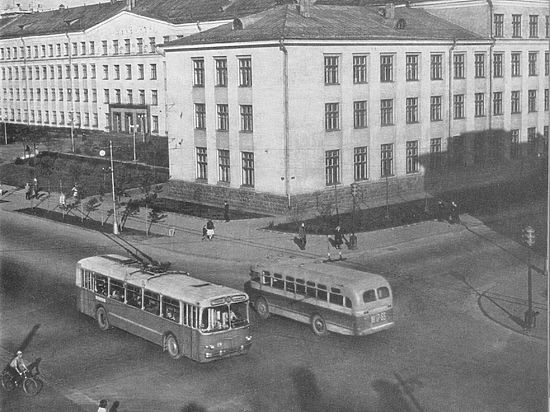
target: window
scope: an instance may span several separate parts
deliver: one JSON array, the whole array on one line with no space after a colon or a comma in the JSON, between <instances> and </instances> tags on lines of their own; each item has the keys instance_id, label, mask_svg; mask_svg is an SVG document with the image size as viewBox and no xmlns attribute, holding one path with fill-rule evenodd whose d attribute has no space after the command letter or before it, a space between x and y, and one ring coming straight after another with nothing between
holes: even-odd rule
<instances>
[{"instance_id":1,"label":"window","mask_svg":"<svg viewBox=\"0 0 550 412\"><path fill-rule=\"evenodd\" d=\"M245 58L239 58L239 87L248 87L252 86L252 73L251 60L250 56Z\"/></svg>"},{"instance_id":2,"label":"window","mask_svg":"<svg viewBox=\"0 0 550 412\"><path fill-rule=\"evenodd\" d=\"M158 91L156 90L151 90L151 105L153 106L157 106L158 104Z\"/></svg>"},{"instance_id":3,"label":"window","mask_svg":"<svg viewBox=\"0 0 550 412\"><path fill-rule=\"evenodd\" d=\"M493 114L496 115L502 115L503 113L503 108L502 104L503 94L502 92L494 92L493 95Z\"/></svg>"},{"instance_id":4,"label":"window","mask_svg":"<svg viewBox=\"0 0 550 412\"><path fill-rule=\"evenodd\" d=\"M95 43L94 41L90 41L89 43L90 55L95 55Z\"/></svg>"},{"instance_id":5,"label":"window","mask_svg":"<svg viewBox=\"0 0 550 412\"><path fill-rule=\"evenodd\" d=\"M339 130L339 103L325 103L325 131L332 131Z\"/></svg>"},{"instance_id":6,"label":"window","mask_svg":"<svg viewBox=\"0 0 550 412\"><path fill-rule=\"evenodd\" d=\"M367 56L363 55L353 55L353 80L354 84L367 83Z\"/></svg>"},{"instance_id":7,"label":"window","mask_svg":"<svg viewBox=\"0 0 550 412\"><path fill-rule=\"evenodd\" d=\"M143 52L143 38L138 38L136 39L137 43L138 54L142 54Z\"/></svg>"},{"instance_id":8,"label":"window","mask_svg":"<svg viewBox=\"0 0 550 412\"><path fill-rule=\"evenodd\" d=\"M139 104L144 105L146 100L145 97L145 90L141 89L139 91Z\"/></svg>"},{"instance_id":9,"label":"window","mask_svg":"<svg viewBox=\"0 0 550 412\"><path fill-rule=\"evenodd\" d=\"M432 170L437 170L441 169L442 165L442 155L441 138L431 138L430 141L430 158L429 156L430 168Z\"/></svg>"},{"instance_id":10,"label":"window","mask_svg":"<svg viewBox=\"0 0 550 412\"><path fill-rule=\"evenodd\" d=\"M118 65L114 65L114 77L112 77L116 80L119 80L120 78L120 66Z\"/></svg>"},{"instance_id":11,"label":"window","mask_svg":"<svg viewBox=\"0 0 550 412\"><path fill-rule=\"evenodd\" d=\"M503 77L503 54L501 53L495 53L493 56L493 77L495 78L499 78Z\"/></svg>"},{"instance_id":12,"label":"window","mask_svg":"<svg viewBox=\"0 0 550 412\"><path fill-rule=\"evenodd\" d=\"M241 105L240 107L241 121L241 131L250 132L254 131L253 130L253 113L252 106L250 105Z\"/></svg>"},{"instance_id":13,"label":"window","mask_svg":"<svg viewBox=\"0 0 550 412\"><path fill-rule=\"evenodd\" d=\"M127 89L127 101L129 104L133 104L133 90L131 89Z\"/></svg>"},{"instance_id":14,"label":"window","mask_svg":"<svg viewBox=\"0 0 550 412\"><path fill-rule=\"evenodd\" d=\"M152 117L152 132L154 133L158 133L159 129L159 124L158 117L159 116L155 115L153 116Z\"/></svg>"},{"instance_id":15,"label":"window","mask_svg":"<svg viewBox=\"0 0 550 412\"><path fill-rule=\"evenodd\" d=\"M93 88L95 89L92 89L92 102L95 103L97 102L97 89Z\"/></svg>"},{"instance_id":16,"label":"window","mask_svg":"<svg viewBox=\"0 0 550 412\"><path fill-rule=\"evenodd\" d=\"M381 126L388 126L393 125L393 99L383 99L382 98L380 108L381 106Z\"/></svg>"},{"instance_id":17,"label":"window","mask_svg":"<svg viewBox=\"0 0 550 412\"><path fill-rule=\"evenodd\" d=\"M143 64L139 64L137 65L138 69L138 80L143 80L144 78L144 66Z\"/></svg>"},{"instance_id":18,"label":"window","mask_svg":"<svg viewBox=\"0 0 550 412\"><path fill-rule=\"evenodd\" d=\"M204 147L198 147L196 148L197 160L197 179L207 179L207 149Z\"/></svg>"},{"instance_id":19,"label":"window","mask_svg":"<svg viewBox=\"0 0 550 412\"><path fill-rule=\"evenodd\" d=\"M550 73L550 54L549 52L545 52L545 76L548 76Z\"/></svg>"},{"instance_id":20,"label":"window","mask_svg":"<svg viewBox=\"0 0 550 412\"><path fill-rule=\"evenodd\" d=\"M418 164L419 166L418 157L418 141L406 141L406 173L413 173L418 172Z\"/></svg>"},{"instance_id":21,"label":"window","mask_svg":"<svg viewBox=\"0 0 550 412\"><path fill-rule=\"evenodd\" d=\"M419 55L415 54L407 54L406 57L406 80L409 81L414 81L418 80L419 77L418 66Z\"/></svg>"},{"instance_id":22,"label":"window","mask_svg":"<svg viewBox=\"0 0 550 412\"><path fill-rule=\"evenodd\" d=\"M125 54L130 54L131 50L130 41L130 39L126 39L124 40L125 48Z\"/></svg>"},{"instance_id":23,"label":"window","mask_svg":"<svg viewBox=\"0 0 550 412\"><path fill-rule=\"evenodd\" d=\"M119 53L119 45L118 40L113 40L113 53L114 55L118 55Z\"/></svg>"},{"instance_id":24,"label":"window","mask_svg":"<svg viewBox=\"0 0 550 412\"><path fill-rule=\"evenodd\" d=\"M103 80L108 80L109 76L109 74L108 65L103 65Z\"/></svg>"},{"instance_id":25,"label":"window","mask_svg":"<svg viewBox=\"0 0 550 412\"><path fill-rule=\"evenodd\" d=\"M516 114L521 112L520 103L520 91L512 91L511 94L511 112L512 114Z\"/></svg>"},{"instance_id":26,"label":"window","mask_svg":"<svg viewBox=\"0 0 550 412\"><path fill-rule=\"evenodd\" d=\"M418 123L419 119L418 110L418 98L414 97L412 98L406 98L406 123L410 124L414 123Z\"/></svg>"},{"instance_id":27,"label":"window","mask_svg":"<svg viewBox=\"0 0 550 412\"><path fill-rule=\"evenodd\" d=\"M485 76L485 55L480 53L476 53L474 58L475 70L475 77L478 78L484 78Z\"/></svg>"},{"instance_id":28,"label":"window","mask_svg":"<svg viewBox=\"0 0 550 412\"><path fill-rule=\"evenodd\" d=\"M195 104L195 128L198 129L205 129L206 114L205 109L205 104Z\"/></svg>"},{"instance_id":29,"label":"window","mask_svg":"<svg viewBox=\"0 0 550 412\"><path fill-rule=\"evenodd\" d=\"M521 15L516 14L512 14L512 37L517 38L521 37Z\"/></svg>"},{"instance_id":30,"label":"window","mask_svg":"<svg viewBox=\"0 0 550 412\"><path fill-rule=\"evenodd\" d=\"M228 110L228 105L226 104L218 104L217 107L217 129L221 131L227 131L229 125L228 120L229 122L228 115L229 115Z\"/></svg>"},{"instance_id":31,"label":"window","mask_svg":"<svg viewBox=\"0 0 550 412\"><path fill-rule=\"evenodd\" d=\"M539 16L537 15L530 15L529 18L529 37L532 38L538 38L538 20Z\"/></svg>"},{"instance_id":32,"label":"window","mask_svg":"<svg viewBox=\"0 0 550 412\"><path fill-rule=\"evenodd\" d=\"M354 128L363 128L367 127L367 101L358 101L354 102Z\"/></svg>"},{"instance_id":33,"label":"window","mask_svg":"<svg viewBox=\"0 0 550 412\"><path fill-rule=\"evenodd\" d=\"M87 77L87 68L86 64L82 64L81 68L82 70L82 77L83 79L87 79L88 75ZM52 67L52 75L53 73L53 65Z\"/></svg>"},{"instance_id":34,"label":"window","mask_svg":"<svg viewBox=\"0 0 550 412\"><path fill-rule=\"evenodd\" d=\"M465 114L464 107L464 97L463 93L458 95L454 95L453 97L454 107L454 119L463 119Z\"/></svg>"},{"instance_id":35,"label":"window","mask_svg":"<svg viewBox=\"0 0 550 412\"><path fill-rule=\"evenodd\" d=\"M202 59L193 59L193 64L194 76L193 85L196 87L203 87L204 85L204 60Z\"/></svg>"},{"instance_id":36,"label":"window","mask_svg":"<svg viewBox=\"0 0 550 412\"><path fill-rule=\"evenodd\" d=\"M485 115L485 110L484 97L485 97L484 93L475 93L474 97L475 109L475 117L484 117Z\"/></svg>"},{"instance_id":37,"label":"window","mask_svg":"<svg viewBox=\"0 0 550 412\"><path fill-rule=\"evenodd\" d=\"M456 54L453 56L454 68L454 78L457 79L464 79L465 75L465 55L463 54Z\"/></svg>"},{"instance_id":38,"label":"window","mask_svg":"<svg viewBox=\"0 0 550 412\"><path fill-rule=\"evenodd\" d=\"M326 185L328 186L335 185L340 183L339 166L339 150L330 150L325 152L325 157L326 179Z\"/></svg>"},{"instance_id":39,"label":"window","mask_svg":"<svg viewBox=\"0 0 550 412\"><path fill-rule=\"evenodd\" d=\"M339 62L339 56L324 56L324 68L325 84L329 85L330 84L339 84L339 72L338 74L339 66L338 68Z\"/></svg>"},{"instance_id":40,"label":"window","mask_svg":"<svg viewBox=\"0 0 550 412\"><path fill-rule=\"evenodd\" d=\"M393 144L381 144L381 177L388 177L393 175Z\"/></svg>"},{"instance_id":41,"label":"window","mask_svg":"<svg viewBox=\"0 0 550 412\"><path fill-rule=\"evenodd\" d=\"M367 180L368 178L368 149L366 145L362 147L354 147L354 181Z\"/></svg>"},{"instance_id":42,"label":"window","mask_svg":"<svg viewBox=\"0 0 550 412\"><path fill-rule=\"evenodd\" d=\"M537 90L533 90L528 90L528 112L536 112L537 110L537 106L536 102L537 96Z\"/></svg>"},{"instance_id":43,"label":"window","mask_svg":"<svg viewBox=\"0 0 550 412\"><path fill-rule=\"evenodd\" d=\"M156 51L156 41L155 37L149 37L149 52L151 53L155 53Z\"/></svg>"},{"instance_id":44,"label":"window","mask_svg":"<svg viewBox=\"0 0 550 412\"><path fill-rule=\"evenodd\" d=\"M218 150L219 173L219 181L221 182L230 183L230 154L229 150Z\"/></svg>"},{"instance_id":45,"label":"window","mask_svg":"<svg viewBox=\"0 0 550 412\"><path fill-rule=\"evenodd\" d=\"M544 110L546 111L550 110L549 109L550 102L549 89L545 89L544 92Z\"/></svg>"},{"instance_id":46,"label":"window","mask_svg":"<svg viewBox=\"0 0 550 412\"><path fill-rule=\"evenodd\" d=\"M156 80L157 78L157 68L156 64L151 64L150 67L150 79L152 80Z\"/></svg>"},{"instance_id":47,"label":"window","mask_svg":"<svg viewBox=\"0 0 550 412\"><path fill-rule=\"evenodd\" d=\"M75 102L79 102L80 100L80 89L77 88L74 90L75 94Z\"/></svg>"},{"instance_id":48,"label":"window","mask_svg":"<svg viewBox=\"0 0 550 412\"><path fill-rule=\"evenodd\" d=\"M132 78L132 66L129 64L127 64L126 67L126 80L131 80Z\"/></svg>"},{"instance_id":49,"label":"window","mask_svg":"<svg viewBox=\"0 0 550 412\"><path fill-rule=\"evenodd\" d=\"M527 140L527 145L528 155L532 156L536 155L537 151L537 136L536 127L529 127L527 130L527 135L528 133Z\"/></svg>"},{"instance_id":50,"label":"window","mask_svg":"<svg viewBox=\"0 0 550 412\"><path fill-rule=\"evenodd\" d=\"M383 82L392 82L393 80L393 55L383 55L381 56L380 57L380 81Z\"/></svg>"},{"instance_id":51,"label":"window","mask_svg":"<svg viewBox=\"0 0 550 412\"><path fill-rule=\"evenodd\" d=\"M511 54L511 73L512 77L516 77L521 75L520 67L521 59L521 53L517 52Z\"/></svg>"},{"instance_id":52,"label":"window","mask_svg":"<svg viewBox=\"0 0 550 412\"><path fill-rule=\"evenodd\" d=\"M502 37L504 36L504 32L503 28L504 24L504 15L502 14L494 14L494 37Z\"/></svg>"},{"instance_id":53,"label":"window","mask_svg":"<svg viewBox=\"0 0 550 412\"><path fill-rule=\"evenodd\" d=\"M120 104L121 102L121 90L119 89L115 89L115 103Z\"/></svg>"},{"instance_id":54,"label":"window","mask_svg":"<svg viewBox=\"0 0 550 412\"><path fill-rule=\"evenodd\" d=\"M109 89L104 89L104 103L107 104L110 102L110 96Z\"/></svg>"},{"instance_id":55,"label":"window","mask_svg":"<svg viewBox=\"0 0 550 412\"><path fill-rule=\"evenodd\" d=\"M242 152L242 186L254 187L254 154L251 152Z\"/></svg>"},{"instance_id":56,"label":"window","mask_svg":"<svg viewBox=\"0 0 550 412\"><path fill-rule=\"evenodd\" d=\"M517 159L519 156L519 144L520 130L518 129L513 129L511 130L510 153L510 158L513 159Z\"/></svg>"},{"instance_id":57,"label":"window","mask_svg":"<svg viewBox=\"0 0 550 412\"><path fill-rule=\"evenodd\" d=\"M90 64L91 76L92 79L95 79L96 77L96 65L94 64Z\"/></svg>"},{"instance_id":58,"label":"window","mask_svg":"<svg viewBox=\"0 0 550 412\"><path fill-rule=\"evenodd\" d=\"M177 323L180 323L180 306L179 301L163 296L162 299L162 317Z\"/></svg>"},{"instance_id":59,"label":"window","mask_svg":"<svg viewBox=\"0 0 550 412\"><path fill-rule=\"evenodd\" d=\"M548 16L545 16L545 37L548 38L549 38L550 32L549 27L550 29L550 16L546 15Z\"/></svg>"},{"instance_id":60,"label":"window","mask_svg":"<svg viewBox=\"0 0 550 412\"><path fill-rule=\"evenodd\" d=\"M430 101L430 120L433 121L441 121L442 119L442 96L431 96Z\"/></svg>"},{"instance_id":61,"label":"window","mask_svg":"<svg viewBox=\"0 0 550 412\"><path fill-rule=\"evenodd\" d=\"M528 68L529 76L537 76L537 65L538 53L536 52L529 52L528 57Z\"/></svg>"},{"instance_id":62,"label":"window","mask_svg":"<svg viewBox=\"0 0 550 412\"><path fill-rule=\"evenodd\" d=\"M103 40L102 43L102 53L103 55L107 55L108 53L108 44L106 40Z\"/></svg>"},{"instance_id":63,"label":"window","mask_svg":"<svg viewBox=\"0 0 550 412\"><path fill-rule=\"evenodd\" d=\"M216 58L215 60L216 76L216 86L221 87L227 87L227 59L225 58Z\"/></svg>"}]
</instances>

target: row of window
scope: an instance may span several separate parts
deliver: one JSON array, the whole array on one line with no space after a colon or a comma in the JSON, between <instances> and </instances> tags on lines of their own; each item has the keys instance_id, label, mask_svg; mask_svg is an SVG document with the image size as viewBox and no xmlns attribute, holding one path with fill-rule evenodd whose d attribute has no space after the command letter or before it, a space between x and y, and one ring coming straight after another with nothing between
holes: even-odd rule
<instances>
[{"instance_id":1,"label":"row of window","mask_svg":"<svg viewBox=\"0 0 550 412\"><path fill-rule=\"evenodd\" d=\"M98 127L98 113L92 113L90 118L90 113L86 112L82 113L78 112L74 112L74 120L72 112L40 110L14 109L10 109L4 108L4 114L3 119L14 122L33 123L51 125L68 126L72 125L76 127ZM151 132L155 134L159 132L159 118L155 115L151 115ZM111 115L105 112L105 130L111 130ZM121 127L117 125L117 131L121 131Z\"/></svg>"},{"instance_id":2,"label":"row of window","mask_svg":"<svg viewBox=\"0 0 550 412\"><path fill-rule=\"evenodd\" d=\"M87 41L34 45L25 45L0 48L0 60L42 58L86 56L103 55L125 55L136 54L155 53L157 49L156 37L149 37L148 39L140 38L136 38L133 45L131 39L123 39L123 41L116 39L110 41L106 40L101 41L99 49L95 46L99 43L95 41ZM163 42L166 43L171 40L171 36L163 36ZM183 35L177 35L176 38L183 38Z\"/></svg>"},{"instance_id":3,"label":"row of window","mask_svg":"<svg viewBox=\"0 0 550 412\"><path fill-rule=\"evenodd\" d=\"M340 84L340 55L324 55L324 84L329 85ZM359 84L368 82L368 62L367 55L354 55L352 63L353 75L353 83ZM405 80L410 81L420 81L420 53L408 53L405 58ZM380 82L394 82L394 54L380 55ZM430 80L443 80L444 72L443 67L444 55L440 53L431 53L430 58ZM463 80L466 76L466 53L453 53L453 78ZM474 53L474 78L485 78L487 74L486 63L486 53ZM501 52L494 52L493 57L493 78L499 78L504 76L503 66L505 54ZM528 76L537 76L539 72L538 63L539 52L528 52ZM521 76L521 52L511 52L511 77ZM545 52L545 75L549 75L550 65L549 52Z\"/></svg>"},{"instance_id":4,"label":"row of window","mask_svg":"<svg viewBox=\"0 0 550 412\"><path fill-rule=\"evenodd\" d=\"M238 62L239 84L240 87L252 87L252 60L249 56L237 58ZM228 62L226 57L215 57L215 86L220 87L227 87L228 73ZM205 87L205 63L204 58L193 58L193 86L198 87Z\"/></svg>"},{"instance_id":5,"label":"row of window","mask_svg":"<svg viewBox=\"0 0 550 412\"><path fill-rule=\"evenodd\" d=\"M2 80L31 80L64 79L81 79L87 79L89 73L91 79L96 79L96 64L87 64L57 65L2 67L1 72ZM116 64L114 65L102 65L103 75L102 79L108 81L110 77L114 80L121 80L121 65ZM145 64L136 64L137 80L145 80ZM123 66L125 73L125 80L133 80L133 64L127 64ZM149 80L157 80L157 64L149 64Z\"/></svg>"},{"instance_id":6,"label":"row of window","mask_svg":"<svg viewBox=\"0 0 550 412\"><path fill-rule=\"evenodd\" d=\"M240 113L240 132L253 132L253 109L252 105L239 105ZM217 130L222 131L229 131L229 106L226 104L216 104L217 120ZM195 127L197 129L206 129L206 105L202 103L198 103L194 105Z\"/></svg>"},{"instance_id":7,"label":"row of window","mask_svg":"<svg viewBox=\"0 0 550 412\"><path fill-rule=\"evenodd\" d=\"M253 187L255 183L254 156L254 153L242 151L241 154L241 165L242 169L241 180L241 186ZM230 154L229 150L220 149L218 152L218 181L227 184L231 182L231 169ZM196 177L200 180L206 180L208 177L208 166L207 147L196 147L196 162L197 166Z\"/></svg>"},{"instance_id":8,"label":"row of window","mask_svg":"<svg viewBox=\"0 0 550 412\"><path fill-rule=\"evenodd\" d=\"M45 88L28 89L28 96L27 89L11 88L3 88L0 98L4 100L27 101L27 96L30 101L64 101L66 96L66 101L85 102L89 101L90 90L86 89L58 88L60 89L53 88L49 89ZM152 107L158 105L158 90L150 90L149 99L146 99L146 91L143 89L139 89L137 99L134 99L134 90L130 89L126 89L126 99L125 103L132 104L136 103L141 105L150 104ZM103 103L108 104L111 102L111 90L104 89ZM121 93L121 89L114 89L114 103L122 103ZM97 89L91 89L91 102L97 102Z\"/></svg>"},{"instance_id":9,"label":"row of window","mask_svg":"<svg viewBox=\"0 0 550 412\"><path fill-rule=\"evenodd\" d=\"M275 289L284 290L293 294L310 297L320 301L327 301L335 305L351 308L353 303L350 298L344 296L340 287L327 287L327 285L299 278L295 278L291 276L284 276L281 274L262 271L261 280L262 286L271 287ZM363 303L374 302L378 299L384 299L389 297L389 289L384 286L376 289L372 289L368 290L363 293ZM256 273L252 279L260 283L260 276Z\"/></svg>"},{"instance_id":10,"label":"row of window","mask_svg":"<svg viewBox=\"0 0 550 412\"><path fill-rule=\"evenodd\" d=\"M340 103L325 103L325 131L336 131L341 130L341 116ZM353 101L353 128L358 129L368 127L368 110L367 101ZM419 97L407 97L405 107L405 120L408 125L420 122L419 103ZM394 99L381 99L380 104L380 112L381 126L389 126L394 125ZM443 96L430 96L430 122L443 121ZM464 119L466 99L464 94L455 94L453 98L453 119ZM474 117L481 117L486 116L486 93L474 93ZM503 92L493 92L493 115L503 115ZM511 114L521 113L521 91L511 91ZM537 90L528 90L527 103L528 112L536 112L538 108ZM550 100L549 89L544 89L544 110L549 111Z\"/></svg>"},{"instance_id":11,"label":"row of window","mask_svg":"<svg viewBox=\"0 0 550 412\"><path fill-rule=\"evenodd\" d=\"M511 37L516 38L522 38L522 14L511 14ZM500 38L505 37L505 14L494 14L494 37ZM528 22L529 38L539 38L539 22L540 18L539 15L528 15ZM545 16L545 37L549 38L549 15Z\"/></svg>"}]
</instances>

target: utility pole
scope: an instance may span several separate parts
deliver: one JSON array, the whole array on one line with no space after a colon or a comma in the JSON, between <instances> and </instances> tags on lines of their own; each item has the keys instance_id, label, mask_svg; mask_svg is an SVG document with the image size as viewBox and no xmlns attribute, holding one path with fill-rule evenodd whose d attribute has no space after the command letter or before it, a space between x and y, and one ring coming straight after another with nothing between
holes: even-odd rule
<instances>
[{"instance_id":1,"label":"utility pole","mask_svg":"<svg viewBox=\"0 0 550 412\"><path fill-rule=\"evenodd\" d=\"M535 326L535 320L536 314L533 310L532 295L532 279L531 256L531 248L535 243L535 230L531 226L527 226L523 231L523 236L524 240L528 247L528 277L527 281L528 303L528 308L524 315L524 329L528 331Z\"/></svg>"}]
</instances>

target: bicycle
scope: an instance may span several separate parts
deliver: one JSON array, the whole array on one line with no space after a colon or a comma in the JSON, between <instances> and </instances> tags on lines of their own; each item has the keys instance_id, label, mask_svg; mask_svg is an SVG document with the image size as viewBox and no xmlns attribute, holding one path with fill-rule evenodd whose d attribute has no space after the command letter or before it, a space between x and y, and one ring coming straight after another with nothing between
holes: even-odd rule
<instances>
[{"instance_id":1,"label":"bicycle","mask_svg":"<svg viewBox=\"0 0 550 412\"><path fill-rule=\"evenodd\" d=\"M21 377L14 376L14 372L10 371L11 367L7 366L2 372L1 381L2 387L9 392L15 390L18 386L22 387L25 393L32 396L36 395L42 390L43 382L38 376L40 373L37 368L35 373L30 369L25 370Z\"/></svg>"}]
</instances>

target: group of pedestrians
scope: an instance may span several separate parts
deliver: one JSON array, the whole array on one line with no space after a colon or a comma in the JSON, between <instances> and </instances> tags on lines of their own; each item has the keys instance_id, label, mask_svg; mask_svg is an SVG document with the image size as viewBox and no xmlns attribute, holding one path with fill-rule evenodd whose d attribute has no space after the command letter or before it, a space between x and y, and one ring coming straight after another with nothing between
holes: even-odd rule
<instances>
[{"instance_id":1,"label":"group of pedestrians","mask_svg":"<svg viewBox=\"0 0 550 412\"><path fill-rule=\"evenodd\" d=\"M212 219L209 219L202 229L202 240L212 240L215 234L215 227L213 222ZM230 221L230 211L229 204L226 199L226 201L224 201L224 213L223 211L225 223Z\"/></svg>"},{"instance_id":2,"label":"group of pedestrians","mask_svg":"<svg viewBox=\"0 0 550 412\"><path fill-rule=\"evenodd\" d=\"M99 403L97 412L117 412L120 405L120 402L117 400L114 401L109 409L107 409L108 403L109 402L105 399L101 399Z\"/></svg>"},{"instance_id":3,"label":"group of pedestrians","mask_svg":"<svg viewBox=\"0 0 550 412\"><path fill-rule=\"evenodd\" d=\"M450 224L459 223L460 221L458 204L454 201L452 201L447 205L443 200L439 199L437 207L437 221L443 221L447 220Z\"/></svg>"},{"instance_id":4,"label":"group of pedestrians","mask_svg":"<svg viewBox=\"0 0 550 412\"><path fill-rule=\"evenodd\" d=\"M25 185L25 194L26 200L30 200L34 198L38 198L39 189L38 185L38 181L36 177L34 177L32 182L26 182Z\"/></svg>"}]
</instances>

